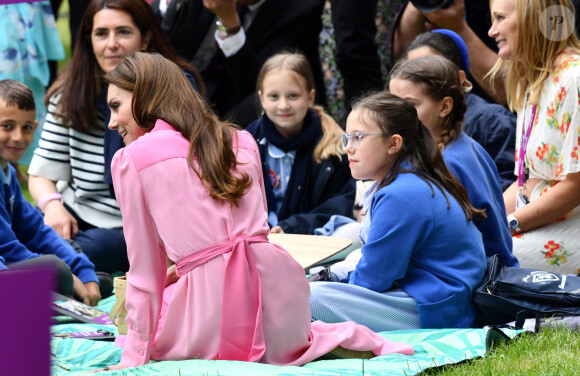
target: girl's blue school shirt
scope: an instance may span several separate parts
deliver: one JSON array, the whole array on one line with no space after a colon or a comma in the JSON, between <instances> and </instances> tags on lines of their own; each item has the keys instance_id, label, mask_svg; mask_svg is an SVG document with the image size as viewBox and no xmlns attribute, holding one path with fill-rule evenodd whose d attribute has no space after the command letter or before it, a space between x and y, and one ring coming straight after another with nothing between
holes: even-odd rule
<instances>
[{"instance_id":1,"label":"girl's blue school shirt","mask_svg":"<svg viewBox=\"0 0 580 376\"><path fill-rule=\"evenodd\" d=\"M366 242L362 248L362 257L355 270L350 274L349 283L364 287L377 292L389 291L397 281L399 286L416 300L421 328L471 327L476 319L475 309L471 301L472 290L481 282L486 266L485 255L481 234L472 222L468 222L462 209L454 198L446 192L449 204L441 191L435 186L431 187L414 173L400 173L390 185L381 188L372 195L370 205L364 220L360 239Z\"/></svg>"},{"instance_id":2,"label":"girl's blue school shirt","mask_svg":"<svg viewBox=\"0 0 580 376\"><path fill-rule=\"evenodd\" d=\"M295 149L286 153L277 147L270 143L269 144L265 138L263 140L267 145L267 151L266 156L267 162L270 167L268 173L271 180L273 189L275 206L275 211L270 211L268 219L269 223L273 226L278 225L278 219L277 214L280 210L291 174L292 168L296 153Z\"/></svg>"}]
</instances>

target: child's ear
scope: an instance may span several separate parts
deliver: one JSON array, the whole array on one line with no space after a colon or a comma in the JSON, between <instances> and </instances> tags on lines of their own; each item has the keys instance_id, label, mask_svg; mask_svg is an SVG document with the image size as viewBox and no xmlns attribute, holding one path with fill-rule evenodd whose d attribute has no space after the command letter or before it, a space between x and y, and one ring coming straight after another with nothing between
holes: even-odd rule
<instances>
[{"instance_id":1,"label":"child's ear","mask_svg":"<svg viewBox=\"0 0 580 376\"><path fill-rule=\"evenodd\" d=\"M452 111L453 107L453 100L451 97L447 96L442 99L440 106L440 115L439 113L440 118L444 118L445 117Z\"/></svg>"},{"instance_id":2,"label":"child's ear","mask_svg":"<svg viewBox=\"0 0 580 376\"><path fill-rule=\"evenodd\" d=\"M466 73L465 71L460 69L459 71L460 81L463 84L465 82L466 78Z\"/></svg>"},{"instance_id":3,"label":"child's ear","mask_svg":"<svg viewBox=\"0 0 580 376\"><path fill-rule=\"evenodd\" d=\"M395 134L388 138L387 144L388 142L387 154L391 155L395 155L399 153L399 152L402 148L403 144L403 140L401 136L397 134Z\"/></svg>"},{"instance_id":4,"label":"child's ear","mask_svg":"<svg viewBox=\"0 0 580 376\"><path fill-rule=\"evenodd\" d=\"M34 123L34 127L33 125L34 130L36 130L38 126L38 120L35 120Z\"/></svg>"},{"instance_id":5,"label":"child's ear","mask_svg":"<svg viewBox=\"0 0 580 376\"><path fill-rule=\"evenodd\" d=\"M309 94L308 97L309 101L309 105L312 106L314 105L315 95L315 89L312 89Z\"/></svg>"}]
</instances>

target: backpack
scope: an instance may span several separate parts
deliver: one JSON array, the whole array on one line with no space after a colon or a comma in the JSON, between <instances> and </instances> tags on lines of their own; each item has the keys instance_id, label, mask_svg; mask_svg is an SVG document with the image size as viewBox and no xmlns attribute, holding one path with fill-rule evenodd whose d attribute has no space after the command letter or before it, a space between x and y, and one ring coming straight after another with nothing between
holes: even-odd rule
<instances>
[{"instance_id":1,"label":"backpack","mask_svg":"<svg viewBox=\"0 0 580 376\"><path fill-rule=\"evenodd\" d=\"M504 267L501 257L497 254L487 259L487 270L480 284L472 293L474 303L480 320L483 325L500 325L515 321L521 322L526 318L542 318L554 316L561 316L580 315L580 277L572 275L563 275L542 270L512 267Z\"/></svg>"}]
</instances>

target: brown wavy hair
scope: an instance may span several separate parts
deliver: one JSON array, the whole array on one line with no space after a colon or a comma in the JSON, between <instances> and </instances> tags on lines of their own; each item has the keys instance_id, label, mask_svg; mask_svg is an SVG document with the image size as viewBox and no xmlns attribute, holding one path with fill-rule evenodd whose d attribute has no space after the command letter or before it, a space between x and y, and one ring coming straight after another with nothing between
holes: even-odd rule
<instances>
[{"instance_id":1,"label":"brown wavy hair","mask_svg":"<svg viewBox=\"0 0 580 376\"><path fill-rule=\"evenodd\" d=\"M293 52L281 52L270 57L263 65L258 76L256 91L261 91L265 77L269 73L273 71L283 71L288 72L296 77L301 77L305 80L307 93L315 89L315 82L310 63L304 54ZM314 149L313 158L319 164L324 160L333 155L341 159L346 154L340 142L340 135L344 132L332 117L326 113L321 106L315 105L311 108L316 111L321 120L322 130L323 134L319 142Z\"/></svg>"},{"instance_id":2,"label":"brown wavy hair","mask_svg":"<svg viewBox=\"0 0 580 376\"><path fill-rule=\"evenodd\" d=\"M441 133L439 138L436 142L441 150L447 145L455 140L461 131L464 115L467 109L464 97L464 91L459 74L459 69L453 62L439 55L433 55L410 60L400 60L393 68L391 72L391 79L395 78L411 82L420 86L425 94L435 101L440 101L449 96L453 102L452 110L444 119L441 129Z\"/></svg>"},{"instance_id":3,"label":"brown wavy hair","mask_svg":"<svg viewBox=\"0 0 580 376\"><path fill-rule=\"evenodd\" d=\"M104 9L113 9L129 14L143 37L149 33L151 37L148 47L148 52L156 51L174 62L194 77L202 95L204 96L205 90L201 76L197 70L176 54L166 42L159 27L158 21L151 8L144 0L93 0L89 4L81 21L77 38L77 43L70 61L65 71L61 73L56 81L48 90L45 99L47 107L52 97L56 95L60 96L57 107L56 115L63 120L63 125L85 132L101 129L102 125L97 121L97 114L95 106L97 97L102 93L103 88L102 71L94 55L91 36L95 14Z\"/></svg>"},{"instance_id":4,"label":"brown wavy hair","mask_svg":"<svg viewBox=\"0 0 580 376\"><path fill-rule=\"evenodd\" d=\"M466 190L447 168L441 153L430 134L419 119L415 107L406 101L388 92L379 92L357 100L352 105L353 110L360 110L361 121L371 121L379 127L386 138L396 134L400 135L403 141L402 147L396 156L393 165L379 184L379 189L392 183L399 173L411 173L415 174L429 184L433 192L433 186L440 190L446 198L449 208L449 201L446 191L457 201L465 214L466 220L486 218L485 211L474 208L471 204ZM408 162L411 166L411 170L402 166L403 162Z\"/></svg>"},{"instance_id":5,"label":"brown wavy hair","mask_svg":"<svg viewBox=\"0 0 580 376\"><path fill-rule=\"evenodd\" d=\"M235 125L221 122L202 97L194 90L181 69L174 63L158 54L150 53L135 53L103 78L106 82L133 93L132 102L132 110L135 121L143 130L150 131L158 119L164 120L178 130L190 142L189 155L189 164L208 190L212 198L228 201L235 206L253 182L247 173L239 171L232 173L236 168L238 163L232 145ZM198 160L198 169L194 163L194 157Z\"/></svg>"}]
</instances>

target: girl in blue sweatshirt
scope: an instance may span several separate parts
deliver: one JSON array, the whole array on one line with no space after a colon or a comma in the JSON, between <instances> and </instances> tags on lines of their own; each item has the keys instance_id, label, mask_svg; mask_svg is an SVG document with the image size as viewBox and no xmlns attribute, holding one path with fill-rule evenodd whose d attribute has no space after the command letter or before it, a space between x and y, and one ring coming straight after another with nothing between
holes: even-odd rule
<instances>
[{"instance_id":1,"label":"girl in blue sweatshirt","mask_svg":"<svg viewBox=\"0 0 580 376\"><path fill-rule=\"evenodd\" d=\"M417 110L409 103L388 93L378 93L353 104L353 110L347 118L346 134L341 137L347 154L352 175L356 179L371 179L375 182L363 197L363 209L365 213L361 228L362 255L355 268L343 282L311 282L311 308L313 318L327 322L355 321L377 331L422 328L471 327L477 318L471 300L471 293L481 280L486 267L484 250L481 235L471 220L485 217L484 211L475 209L470 203L466 190L448 170L436 144L417 116Z\"/></svg>"}]
</instances>

